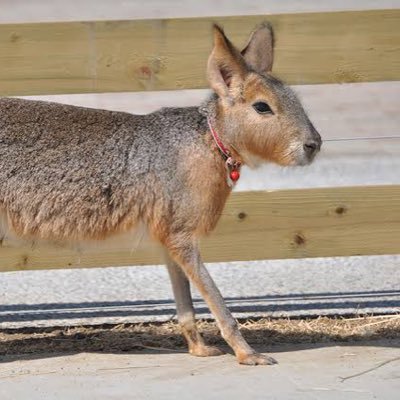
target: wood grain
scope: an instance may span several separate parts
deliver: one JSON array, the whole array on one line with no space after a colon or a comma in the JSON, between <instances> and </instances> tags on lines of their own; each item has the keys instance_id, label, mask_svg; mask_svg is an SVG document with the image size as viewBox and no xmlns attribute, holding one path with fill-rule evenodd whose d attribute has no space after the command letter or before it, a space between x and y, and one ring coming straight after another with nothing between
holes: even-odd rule
<instances>
[{"instance_id":1,"label":"wood grain","mask_svg":"<svg viewBox=\"0 0 400 400\"><path fill-rule=\"evenodd\" d=\"M218 226L211 236L202 242L202 253L205 261L210 262L338 256L400 254L400 185L388 186L311 189L264 192L243 192L232 194ZM96 243L80 250L56 247L43 247L4 240L0 249L0 271L60 268L158 264L162 262L160 253L155 245L145 242L138 249L130 236L126 236Z\"/></svg>"},{"instance_id":2,"label":"wood grain","mask_svg":"<svg viewBox=\"0 0 400 400\"><path fill-rule=\"evenodd\" d=\"M249 33L256 24L267 19L272 23L276 32L276 59L274 70L277 75L291 84L305 84L400 80L400 10L383 10L249 16L121 21L8 24L0 25L0 95L23 95L69 93L163 90L207 87L205 72L206 61L211 48L211 23L217 22L223 25L229 37L239 46L244 46Z\"/></svg>"}]
</instances>

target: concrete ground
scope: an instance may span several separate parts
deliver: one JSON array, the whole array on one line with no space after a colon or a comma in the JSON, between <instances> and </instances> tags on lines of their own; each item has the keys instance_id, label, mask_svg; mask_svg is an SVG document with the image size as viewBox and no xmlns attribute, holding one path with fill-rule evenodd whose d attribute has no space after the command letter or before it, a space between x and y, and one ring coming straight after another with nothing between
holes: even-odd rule
<instances>
[{"instance_id":1,"label":"concrete ground","mask_svg":"<svg viewBox=\"0 0 400 400\"><path fill-rule=\"evenodd\" d=\"M380 341L357 346L343 345L320 345L272 347L267 352L279 361L279 365L250 367L238 365L230 354L214 358L197 358L181 353L157 352L150 350L133 354L107 354L85 353L12 360L0 359L0 399L5 400L28 399L33 400L91 400L114 399L157 400L247 399L346 400L396 400L400 391L400 342Z\"/></svg>"},{"instance_id":2,"label":"concrete ground","mask_svg":"<svg viewBox=\"0 0 400 400\"><path fill-rule=\"evenodd\" d=\"M145 1L133 0L38 0L34 1L28 0L1 0L0 23L51 21L102 20L157 18L197 17L206 16L246 15L304 12L379 9L400 8L400 0L318 0L271 0L248 2L244 2L240 0L204 0L200 1L186 0L149 0Z\"/></svg>"},{"instance_id":3,"label":"concrete ground","mask_svg":"<svg viewBox=\"0 0 400 400\"><path fill-rule=\"evenodd\" d=\"M400 313L400 280L398 255L381 257L367 257L291 260L278 260L209 264L208 268L225 298L227 304L237 318L262 316L285 317L362 314L369 313L387 314ZM169 320L175 316L175 306L166 269L161 266L97 268L4 273L0 274L0 328L71 326L92 324L161 321ZM211 317L207 307L197 292L194 293L197 315L201 317Z\"/></svg>"}]
</instances>

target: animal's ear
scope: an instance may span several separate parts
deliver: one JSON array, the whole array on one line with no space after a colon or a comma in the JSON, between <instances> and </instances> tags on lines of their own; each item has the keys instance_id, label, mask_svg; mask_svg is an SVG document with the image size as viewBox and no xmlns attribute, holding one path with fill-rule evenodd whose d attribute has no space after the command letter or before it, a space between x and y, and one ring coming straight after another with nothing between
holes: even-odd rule
<instances>
[{"instance_id":1,"label":"animal's ear","mask_svg":"<svg viewBox=\"0 0 400 400\"><path fill-rule=\"evenodd\" d=\"M272 71L273 60L274 36L272 27L269 22L264 22L255 29L251 35L248 43L241 53L248 65L257 72L261 74Z\"/></svg>"},{"instance_id":2,"label":"animal's ear","mask_svg":"<svg viewBox=\"0 0 400 400\"><path fill-rule=\"evenodd\" d=\"M208 59L207 74L208 80L211 87L221 98L232 98L233 93L230 89L235 87L243 81L248 71L246 63L240 53L232 44L218 25L213 25L214 47Z\"/></svg>"}]
</instances>

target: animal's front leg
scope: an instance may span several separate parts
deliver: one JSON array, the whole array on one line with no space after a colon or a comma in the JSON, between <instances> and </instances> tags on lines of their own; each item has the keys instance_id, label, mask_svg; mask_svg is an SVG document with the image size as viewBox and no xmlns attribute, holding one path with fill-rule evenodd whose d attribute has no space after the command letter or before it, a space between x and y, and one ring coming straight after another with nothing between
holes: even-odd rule
<instances>
[{"instance_id":1,"label":"animal's front leg","mask_svg":"<svg viewBox=\"0 0 400 400\"><path fill-rule=\"evenodd\" d=\"M190 289L190 285L188 280L181 268L172 260L168 256L167 261L167 267L171 281L176 304L177 314L178 320L182 330L182 332L186 339L188 344L190 354L203 357L210 356L216 356L224 353L216 347L206 345L196 326L195 316Z\"/></svg>"},{"instance_id":2,"label":"animal's front leg","mask_svg":"<svg viewBox=\"0 0 400 400\"><path fill-rule=\"evenodd\" d=\"M171 257L177 261L182 269L190 280L197 288L207 303L211 311L215 317L223 337L234 351L239 363L249 365L264 365L277 363L274 359L268 356L257 353L246 342L239 331L237 323L226 306L222 297L218 289L201 260L197 246L191 243L177 245L169 247Z\"/></svg>"}]
</instances>

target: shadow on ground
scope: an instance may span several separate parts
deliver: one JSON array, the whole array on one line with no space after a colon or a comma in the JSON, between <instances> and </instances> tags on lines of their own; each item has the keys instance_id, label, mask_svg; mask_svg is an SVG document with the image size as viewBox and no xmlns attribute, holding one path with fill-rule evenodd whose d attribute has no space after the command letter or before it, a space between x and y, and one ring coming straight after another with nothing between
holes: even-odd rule
<instances>
[{"instance_id":1,"label":"shadow on ground","mask_svg":"<svg viewBox=\"0 0 400 400\"><path fill-rule=\"evenodd\" d=\"M172 321L167 323L133 324L48 328L33 328L0 330L0 362L9 362L13 360L54 357L63 354L74 354L84 352L111 353L176 352L186 352L186 346L177 323ZM400 315L393 316L345 318L289 319L266 319L241 321L241 330L246 339L252 346L263 349L278 344L286 351L291 351L294 345L298 348L320 347L333 346L339 344L355 344L359 345L370 344L371 340L385 339L385 346L400 348ZM214 321L199 321L198 325L200 330L208 343L225 347L225 344Z\"/></svg>"},{"instance_id":2,"label":"shadow on ground","mask_svg":"<svg viewBox=\"0 0 400 400\"><path fill-rule=\"evenodd\" d=\"M315 293L280 295L269 295L245 297L230 297L225 299L226 303L232 312L240 318L240 314L258 313L258 316L286 316L297 315L295 317L315 315L325 315L329 314L344 315L354 314L358 310L379 310L380 314L391 314L400 309L400 290L382 290L380 291L346 292L332 293ZM8 328L7 323L16 323L25 321L62 320L71 320L97 318L136 318L145 319L154 316L167 319L175 314L175 303L171 300L159 299L161 300L137 301L119 301L97 302L62 303L24 304L12 304L0 306L0 324L2 328ZM209 314L209 311L202 300L196 299L194 302L197 314Z\"/></svg>"}]
</instances>

